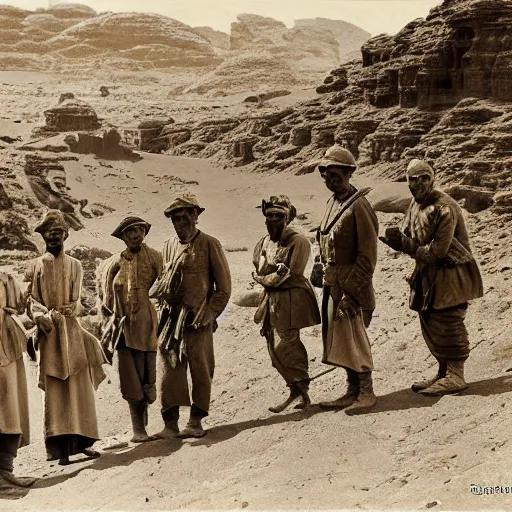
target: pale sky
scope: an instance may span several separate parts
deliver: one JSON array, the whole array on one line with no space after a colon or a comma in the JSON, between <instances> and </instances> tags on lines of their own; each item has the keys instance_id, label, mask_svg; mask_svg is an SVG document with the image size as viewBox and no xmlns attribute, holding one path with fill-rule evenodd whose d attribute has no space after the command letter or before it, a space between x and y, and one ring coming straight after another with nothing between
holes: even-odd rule
<instances>
[{"instance_id":1,"label":"pale sky","mask_svg":"<svg viewBox=\"0 0 512 512\"><path fill-rule=\"evenodd\" d=\"M231 24L239 13L251 13L272 17L285 23L290 28L295 19L319 17L348 21L366 30L374 35L384 32L394 34L410 21L420 17L424 18L432 7L442 4L442 0L85 0L77 3L88 5L98 12L112 11L117 12L127 12L131 11L159 13L193 26L207 25L213 28L229 33ZM48 6L48 0L0 0L0 4L5 4L31 10Z\"/></svg>"}]
</instances>

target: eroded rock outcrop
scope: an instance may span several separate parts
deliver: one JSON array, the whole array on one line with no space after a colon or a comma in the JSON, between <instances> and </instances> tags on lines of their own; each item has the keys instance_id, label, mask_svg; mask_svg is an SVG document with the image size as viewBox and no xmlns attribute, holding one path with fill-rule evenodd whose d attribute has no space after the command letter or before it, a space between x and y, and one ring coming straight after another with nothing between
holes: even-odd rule
<instances>
[{"instance_id":1,"label":"eroded rock outcrop","mask_svg":"<svg viewBox=\"0 0 512 512\"><path fill-rule=\"evenodd\" d=\"M314 163L334 141L349 148L358 160L359 171L386 180L396 180L404 175L408 161L413 158L425 158L432 163L442 186L456 185L452 193L468 211L475 212L488 208L500 213L511 211L512 205L506 192L512 185L512 100L508 84L512 76L507 60L512 53L512 37L502 27L512 20L512 2L503 0L445 0L442 5L433 9L426 19L414 20L394 36L381 35L371 39L362 46L362 63L350 62L334 69L318 88L319 98L299 104L291 109L269 109L257 117L267 122L268 130L261 134L250 130L246 117L235 131L217 134L213 141L195 145L196 131L192 126L187 155L212 156L222 162L227 158L236 160L233 142L244 140L244 134L251 140L253 161L245 166L259 171L285 171L302 174L315 171ZM232 44L243 49L244 40L260 45L279 44L284 28L273 20L260 19L258 32L243 18L232 34Z\"/></svg>"}]
</instances>

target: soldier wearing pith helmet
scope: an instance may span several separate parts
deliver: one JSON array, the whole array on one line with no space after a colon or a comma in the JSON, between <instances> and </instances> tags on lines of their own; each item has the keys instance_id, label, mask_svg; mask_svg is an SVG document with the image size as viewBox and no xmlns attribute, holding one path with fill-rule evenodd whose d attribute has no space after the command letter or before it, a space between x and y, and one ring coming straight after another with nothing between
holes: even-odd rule
<instances>
[{"instance_id":1,"label":"soldier wearing pith helmet","mask_svg":"<svg viewBox=\"0 0 512 512\"><path fill-rule=\"evenodd\" d=\"M323 363L344 367L347 373L347 392L336 400L320 403L323 408L345 409L346 414L358 414L374 406L376 402L372 380L373 363L370 345L364 329L369 326L375 306L375 297L372 280L377 258L378 219L365 196L370 189L357 190L350 182L357 165L353 155L340 145L336 144L327 150L323 158L318 164L318 169L327 187L333 194L328 201L324 217L317 234L323 271L322 332L324 347ZM346 344L343 320L347 317L359 322L362 332L351 345Z\"/></svg>"}]
</instances>

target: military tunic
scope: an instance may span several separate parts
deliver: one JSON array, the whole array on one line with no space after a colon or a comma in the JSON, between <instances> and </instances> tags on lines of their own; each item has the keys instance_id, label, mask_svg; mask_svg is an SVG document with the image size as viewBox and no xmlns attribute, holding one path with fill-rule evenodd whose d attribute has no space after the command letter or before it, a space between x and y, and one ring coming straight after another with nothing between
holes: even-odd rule
<instances>
[{"instance_id":1,"label":"military tunic","mask_svg":"<svg viewBox=\"0 0 512 512\"><path fill-rule=\"evenodd\" d=\"M187 374L187 367L189 368L192 382L192 406L196 408L196 413L204 416L208 414L210 402L211 388L215 365L213 342L213 321L224 311L231 294L231 277L229 267L220 243L216 238L199 231L189 243L182 243L176 236L164 244L163 255L164 267L180 257L181 252L185 250L183 263L181 267L182 277L179 307L184 307L191 312L187 320L183 335L186 357L173 367L169 359L160 354L159 359L160 363L162 412L165 421L165 412L172 407L191 405ZM212 321L197 329L191 326L192 321L198 314L211 316Z\"/></svg>"},{"instance_id":2,"label":"military tunic","mask_svg":"<svg viewBox=\"0 0 512 512\"><path fill-rule=\"evenodd\" d=\"M371 206L365 197L359 197L345 209L337 222L328 230L339 212L343 209L345 204L358 190L351 186L346 194L338 200L333 195L328 201L326 211L318 233L321 259L326 269L334 275L333 281L324 286L322 305L322 325L324 348L324 360L337 365L359 372L373 371L373 363L370 346L366 336L356 340L356 345L344 346L345 333L341 324L335 320L336 309L343 295L347 294L361 307L363 320L366 327L370 324L375 304L375 295L372 281L377 259L378 220ZM330 357L330 352L337 354L335 360Z\"/></svg>"}]
</instances>

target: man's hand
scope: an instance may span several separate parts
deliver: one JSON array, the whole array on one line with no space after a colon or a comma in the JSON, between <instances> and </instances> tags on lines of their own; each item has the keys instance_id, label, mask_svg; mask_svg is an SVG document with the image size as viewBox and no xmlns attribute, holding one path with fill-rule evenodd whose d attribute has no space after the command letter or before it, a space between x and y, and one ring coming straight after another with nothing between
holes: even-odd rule
<instances>
[{"instance_id":1,"label":"man's hand","mask_svg":"<svg viewBox=\"0 0 512 512\"><path fill-rule=\"evenodd\" d=\"M48 315L43 315L38 317L37 317L35 321L39 329L41 329L46 335L50 334L53 329L53 323L51 319Z\"/></svg>"},{"instance_id":2,"label":"man's hand","mask_svg":"<svg viewBox=\"0 0 512 512\"><path fill-rule=\"evenodd\" d=\"M392 227L386 229L384 237L378 237L381 241L393 249L393 250L403 252L404 249L403 242L404 235L401 232L398 227Z\"/></svg>"},{"instance_id":3,"label":"man's hand","mask_svg":"<svg viewBox=\"0 0 512 512\"><path fill-rule=\"evenodd\" d=\"M197 324L194 324L194 328L199 329L199 328L207 326L207 325L212 324L212 328L213 328L213 324L216 323L216 316L214 312L207 306L206 306Z\"/></svg>"},{"instance_id":4,"label":"man's hand","mask_svg":"<svg viewBox=\"0 0 512 512\"><path fill-rule=\"evenodd\" d=\"M341 320L346 317L352 318L356 316L361 313L361 308L359 304L347 294L343 294L336 311L336 319Z\"/></svg>"},{"instance_id":5,"label":"man's hand","mask_svg":"<svg viewBox=\"0 0 512 512\"><path fill-rule=\"evenodd\" d=\"M263 278L259 276L254 272L252 272L252 277L255 282L261 285L263 284Z\"/></svg>"},{"instance_id":6,"label":"man's hand","mask_svg":"<svg viewBox=\"0 0 512 512\"><path fill-rule=\"evenodd\" d=\"M325 265L324 268L323 282L325 286L330 286L328 287L336 286L338 283L337 278L338 270L336 266L332 265Z\"/></svg>"}]
</instances>

